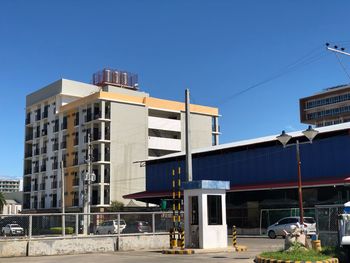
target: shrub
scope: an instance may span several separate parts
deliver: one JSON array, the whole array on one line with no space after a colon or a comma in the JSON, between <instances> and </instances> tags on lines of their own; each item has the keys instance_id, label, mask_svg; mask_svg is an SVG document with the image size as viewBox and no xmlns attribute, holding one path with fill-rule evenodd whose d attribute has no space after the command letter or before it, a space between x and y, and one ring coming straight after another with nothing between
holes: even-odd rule
<instances>
[{"instance_id":1,"label":"shrub","mask_svg":"<svg viewBox=\"0 0 350 263\"><path fill-rule=\"evenodd\" d=\"M62 234L62 227L51 227L50 230L52 234ZM65 230L65 234L73 234L74 232L74 231L73 227L66 227Z\"/></svg>"}]
</instances>

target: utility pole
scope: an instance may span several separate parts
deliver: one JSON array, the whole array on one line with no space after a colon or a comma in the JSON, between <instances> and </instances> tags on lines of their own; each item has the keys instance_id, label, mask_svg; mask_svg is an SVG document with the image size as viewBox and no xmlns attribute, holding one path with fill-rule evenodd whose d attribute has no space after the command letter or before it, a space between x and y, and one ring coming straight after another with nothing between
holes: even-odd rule
<instances>
[{"instance_id":1,"label":"utility pole","mask_svg":"<svg viewBox=\"0 0 350 263\"><path fill-rule=\"evenodd\" d=\"M192 181L192 165L191 146L191 138L190 119L190 94L189 89L186 89L185 94L185 101L186 99L185 107L186 113L185 111L185 116L186 136L186 178L188 182L191 181Z\"/></svg>"},{"instance_id":2,"label":"utility pole","mask_svg":"<svg viewBox=\"0 0 350 263\"><path fill-rule=\"evenodd\" d=\"M65 236L65 185L64 170L64 166L63 161L60 162L61 180L61 200L62 218L62 235Z\"/></svg>"},{"instance_id":3,"label":"utility pole","mask_svg":"<svg viewBox=\"0 0 350 263\"><path fill-rule=\"evenodd\" d=\"M326 49L333 52L338 53L345 55L350 56L350 53L346 52L345 53L345 48L341 47L342 48L338 49L338 46L330 47L330 44L328 43L326 43Z\"/></svg>"},{"instance_id":4,"label":"utility pole","mask_svg":"<svg viewBox=\"0 0 350 263\"><path fill-rule=\"evenodd\" d=\"M87 133L88 141L88 149L86 164L87 162L87 169L85 174L84 183L84 235L88 234L88 230L90 225L90 215L89 215L91 211L91 182L95 180L94 179L95 175L92 172L92 152L91 137L90 132Z\"/></svg>"}]
</instances>

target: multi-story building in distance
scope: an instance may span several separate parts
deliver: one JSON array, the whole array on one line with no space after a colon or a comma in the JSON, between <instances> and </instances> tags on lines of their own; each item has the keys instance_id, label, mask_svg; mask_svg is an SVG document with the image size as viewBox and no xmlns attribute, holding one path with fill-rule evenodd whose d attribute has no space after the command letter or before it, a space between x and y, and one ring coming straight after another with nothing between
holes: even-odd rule
<instances>
[{"instance_id":1,"label":"multi-story building in distance","mask_svg":"<svg viewBox=\"0 0 350 263\"><path fill-rule=\"evenodd\" d=\"M300 99L300 118L302 123L310 124L319 127L332 125L350 121L350 85L342 85L340 86L332 87L314 95Z\"/></svg>"},{"instance_id":2,"label":"multi-story building in distance","mask_svg":"<svg viewBox=\"0 0 350 263\"><path fill-rule=\"evenodd\" d=\"M147 93L137 90L137 76L127 72L106 69L93 75L93 84L89 84L63 79L57 81L27 96L26 103L25 136L24 183L23 210L54 210L60 207L61 193L59 162L63 161L65 178L65 209L74 211L81 210L83 203L84 177L87 167L88 133L92 141L92 169L96 178L92 185L91 198L92 211L100 211L109 206L111 201L116 200L128 203L122 196L130 193L145 190L145 167L137 161L181 151L185 149L185 107L184 103L150 97ZM191 141L193 149L202 147L219 144L218 108L191 104Z\"/></svg>"},{"instance_id":3,"label":"multi-story building in distance","mask_svg":"<svg viewBox=\"0 0 350 263\"><path fill-rule=\"evenodd\" d=\"M0 178L0 192L5 193L16 192L20 191L20 180L12 179Z\"/></svg>"}]
</instances>

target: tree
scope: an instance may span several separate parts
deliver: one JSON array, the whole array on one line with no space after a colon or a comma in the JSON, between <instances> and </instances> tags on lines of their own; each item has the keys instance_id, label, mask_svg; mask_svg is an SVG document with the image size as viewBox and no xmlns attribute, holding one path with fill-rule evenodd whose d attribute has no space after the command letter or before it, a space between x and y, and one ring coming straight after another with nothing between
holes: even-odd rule
<instances>
[{"instance_id":1,"label":"tree","mask_svg":"<svg viewBox=\"0 0 350 263\"><path fill-rule=\"evenodd\" d=\"M0 211L2 215L3 209L3 208L6 204L6 201L4 196L2 192L0 192Z\"/></svg>"},{"instance_id":2,"label":"tree","mask_svg":"<svg viewBox=\"0 0 350 263\"><path fill-rule=\"evenodd\" d=\"M112 212L122 211L124 208L124 204L122 202L118 201L114 200L116 201L111 201L111 205L109 209Z\"/></svg>"}]
</instances>

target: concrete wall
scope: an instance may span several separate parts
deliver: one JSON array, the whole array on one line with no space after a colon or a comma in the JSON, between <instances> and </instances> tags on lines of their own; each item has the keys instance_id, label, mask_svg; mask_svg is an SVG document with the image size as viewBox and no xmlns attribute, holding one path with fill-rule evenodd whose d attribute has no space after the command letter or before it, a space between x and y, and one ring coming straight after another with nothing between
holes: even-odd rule
<instances>
[{"instance_id":1,"label":"concrete wall","mask_svg":"<svg viewBox=\"0 0 350 263\"><path fill-rule=\"evenodd\" d=\"M148 153L148 113L145 107L143 106L111 102L111 147L110 151L111 157L111 162L110 193L111 201L116 200L127 203L131 200L123 199L122 196L128 194L143 191L145 190L145 167L140 167L140 163L133 163L136 161L147 159Z\"/></svg>"},{"instance_id":2,"label":"concrete wall","mask_svg":"<svg viewBox=\"0 0 350 263\"><path fill-rule=\"evenodd\" d=\"M0 257L35 256L58 255L70 254L93 253L109 252L134 250L149 249L160 249L169 247L169 238L167 234L159 234L157 235L129 236L113 237L102 237L104 236L96 237L87 237L57 238L22 240L4 240L0 241Z\"/></svg>"},{"instance_id":3,"label":"concrete wall","mask_svg":"<svg viewBox=\"0 0 350 263\"><path fill-rule=\"evenodd\" d=\"M169 235L165 234L163 235L149 235L143 236L145 235L139 236L123 236L119 238L118 249L118 250L123 251L133 250L150 249L164 249L169 248Z\"/></svg>"},{"instance_id":4,"label":"concrete wall","mask_svg":"<svg viewBox=\"0 0 350 263\"><path fill-rule=\"evenodd\" d=\"M199 114L191 113L190 119L191 135L191 145L192 149L201 148L212 146L212 116L203 115ZM185 150L185 126L186 128L185 121L185 113L183 112L181 113L182 139L182 149Z\"/></svg>"}]
</instances>

